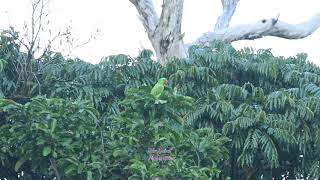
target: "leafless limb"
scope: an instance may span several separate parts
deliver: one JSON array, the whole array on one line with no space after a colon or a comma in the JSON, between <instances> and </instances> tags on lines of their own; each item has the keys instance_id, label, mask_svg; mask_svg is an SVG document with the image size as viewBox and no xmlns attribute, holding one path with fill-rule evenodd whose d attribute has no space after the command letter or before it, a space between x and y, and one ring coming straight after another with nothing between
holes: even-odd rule
<instances>
[{"instance_id":1,"label":"leafless limb","mask_svg":"<svg viewBox=\"0 0 320 180\"><path fill-rule=\"evenodd\" d=\"M218 17L214 30L215 31L222 29L228 28L232 17L236 9L237 5L237 3L241 0L221 0L222 5L223 9L223 10L222 14Z\"/></svg>"},{"instance_id":2,"label":"leafless limb","mask_svg":"<svg viewBox=\"0 0 320 180\"><path fill-rule=\"evenodd\" d=\"M61 176L57 168L57 167L56 163L54 159L50 158L49 161L50 159L51 167L53 170L57 179L57 180L61 180Z\"/></svg>"}]
</instances>

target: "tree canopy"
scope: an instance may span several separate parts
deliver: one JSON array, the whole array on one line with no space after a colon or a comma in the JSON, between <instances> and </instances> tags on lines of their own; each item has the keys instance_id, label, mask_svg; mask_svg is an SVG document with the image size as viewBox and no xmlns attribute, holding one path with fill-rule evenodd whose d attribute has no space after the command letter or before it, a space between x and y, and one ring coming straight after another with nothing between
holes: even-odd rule
<instances>
[{"instance_id":1,"label":"tree canopy","mask_svg":"<svg viewBox=\"0 0 320 180\"><path fill-rule=\"evenodd\" d=\"M24 61L27 54L21 51L17 40L18 34L10 30L1 32L0 40L0 178L16 179L109 179L262 179L302 178L319 179L320 173L320 122L320 67L306 61L306 54L299 54L291 58L276 57L268 50L259 50L255 52L249 48L236 50L228 43L214 42L207 46L191 46L186 59L173 59L164 65L151 60L152 52L144 49L136 58L121 54L107 57L98 64L91 64L78 59L66 59L59 53L49 51L41 58ZM165 77L170 81L160 96L162 103L156 103L156 98L150 94L152 87L161 77Z\"/></svg>"}]
</instances>

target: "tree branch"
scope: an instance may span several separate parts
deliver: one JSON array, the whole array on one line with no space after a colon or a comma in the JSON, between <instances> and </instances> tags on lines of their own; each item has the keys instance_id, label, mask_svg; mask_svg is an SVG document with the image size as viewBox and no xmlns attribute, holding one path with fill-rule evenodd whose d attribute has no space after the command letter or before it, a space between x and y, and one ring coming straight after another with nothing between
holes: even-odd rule
<instances>
[{"instance_id":1,"label":"tree branch","mask_svg":"<svg viewBox=\"0 0 320 180\"><path fill-rule=\"evenodd\" d=\"M283 22L279 21L274 27L270 33L270 36L273 36L288 39L299 39L304 38L310 35L316 31L320 26L320 13L318 13L318 14L314 16L307 21L299 24L290 24Z\"/></svg>"},{"instance_id":2,"label":"tree branch","mask_svg":"<svg viewBox=\"0 0 320 180\"><path fill-rule=\"evenodd\" d=\"M298 24L289 24L278 20L278 18L264 19L252 24L245 24L232 27L211 32L204 33L203 35L187 46L195 44L202 44L217 40L228 42L231 42L241 40L251 40L261 38L265 36L273 36L288 39L300 39L308 36L317 30L320 26L320 13L319 13L305 22Z\"/></svg>"},{"instance_id":3,"label":"tree branch","mask_svg":"<svg viewBox=\"0 0 320 180\"><path fill-rule=\"evenodd\" d=\"M57 168L55 160L54 160L50 158L49 158L51 165L51 167L53 170L57 179L57 180L61 180L61 177L59 172Z\"/></svg>"},{"instance_id":4,"label":"tree branch","mask_svg":"<svg viewBox=\"0 0 320 180\"><path fill-rule=\"evenodd\" d=\"M214 31L215 31L227 28L229 27L229 24L237 6L237 2L238 4L239 0L221 0L222 6L223 7L223 11L221 15L219 16L215 25Z\"/></svg>"},{"instance_id":5,"label":"tree branch","mask_svg":"<svg viewBox=\"0 0 320 180\"><path fill-rule=\"evenodd\" d=\"M154 34L155 30L159 23L159 18L155 10L152 0L128 0L133 4L134 4L140 16L140 18L144 26L147 31L149 37L152 37Z\"/></svg>"}]
</instances>

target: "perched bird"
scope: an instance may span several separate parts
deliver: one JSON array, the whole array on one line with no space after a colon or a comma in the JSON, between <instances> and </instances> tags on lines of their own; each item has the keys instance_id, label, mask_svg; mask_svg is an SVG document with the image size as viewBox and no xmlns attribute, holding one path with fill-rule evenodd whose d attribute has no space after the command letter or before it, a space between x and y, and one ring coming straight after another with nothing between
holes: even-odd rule
<instances>
[{"instance_id":1,"label":"perched bird","mask_svg":"<svg viewBox=\"0 0 320 180\"><path fill-rule=\"evenodd\" d=\"M165 78L160 78L153 88L152 87L151 94L152 95L157 99L159 99L161 95L164 90L165 85L169 84L168 83L168 80Z\"/></svg>"}]
</instances>

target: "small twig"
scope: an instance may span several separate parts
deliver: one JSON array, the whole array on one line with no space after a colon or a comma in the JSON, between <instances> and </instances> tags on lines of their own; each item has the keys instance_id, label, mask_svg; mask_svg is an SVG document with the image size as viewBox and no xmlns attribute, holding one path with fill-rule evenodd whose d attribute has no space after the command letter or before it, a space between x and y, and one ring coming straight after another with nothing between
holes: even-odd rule
<instances>
[{"instance_id":1,"label":"small twig","mask_svg":"<svg viewBox=\"0 0 320 180\"><path fill-rule=\"evenodd\" d=\"M50 160L51 166L54 172L57 179L57 180L61 180L61 177L57 168L55 161L51 158L48 160Z\"/></svg>"},{"instance_id":2,"label":"small twig","mask_svg":"<svg viewBox=\"0 0 320 180\"><path fill-rule=\"evenodd\" d=\"M37 77L35 73L33 72L31 72L35 78L36 82L37 80L38 88L38 94L41 95L41 86L40 82Z\"/></svg>"},{"instance_id":3,"label":"small twig","mask_svg":"<svg viewBox=\"0 0 320 180\"><path fill-rule=\"evenodd\" d=\"M200 160L201 162L200 157L197 151L195 151L197 156L197 164L199 168L200 164Z\"/></svg>"},{"instance_id":4,"label":"small twig","mask_svg":"<svg viewBox=\"0 0 320 180\"><path fill-rule=\"evenodd\" d=\"M279 19L280 14L279 12L276 18L275 18L272 24L275 25L277 23Z\"/></svg>"}]
</instances>

